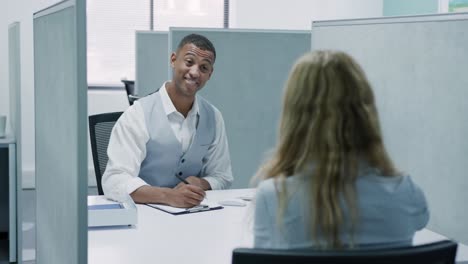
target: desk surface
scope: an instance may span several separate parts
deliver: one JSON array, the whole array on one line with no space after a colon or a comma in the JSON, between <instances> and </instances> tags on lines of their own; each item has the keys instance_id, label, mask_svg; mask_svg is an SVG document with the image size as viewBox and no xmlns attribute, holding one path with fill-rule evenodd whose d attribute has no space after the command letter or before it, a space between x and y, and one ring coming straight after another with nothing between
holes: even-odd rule
<instances>
[{"instance_id":1,"label":"desk surface","mask_svg":"<svg viewBox=\"0 0 468 264\"><path fill-rule=\"evenodd\" d=\"M226 264L231 263L232 250L237 247L251 247L253 243L253 236L249 228L247 216L250 206L240 207L228 207L218 210L175 216L144 205L137 205L138 213L138 223L136 227L108 228L91 229L88 233L88 263L92 264L103 263L123 264L138 263L213 263ZM207 191L207 196L210 201L217 201L233 199L240 196L253 195L254 191L250 188L224 191Z\"/></svg>"},{"instance_id":2,"label":"desk surface","mask_svg":"<svg viewBox=\"0 0 468 264\"><path fill-rule=\"evenodd\" d=\"M232 250L237 247L251 247L253 243L253 234L251 230L253 213L249 205L245 207L229 207L219 210L175 216L144 205L138 205L138 225L134 227L100 228L90 228L88 234L88 263L92 264L103 263L126 264L135 263L207 263L226 264L231 263ZM254 196L254 189L235 189L237 190L214 191L207 192L207 196L210 201L218 201L235 199L241 196ZM415 234L414 243L419 244L440 240L446 237L425 229ZM468 246L460 245L457 256L457 261L468 261Z\"/></svg>"}]
</instances>

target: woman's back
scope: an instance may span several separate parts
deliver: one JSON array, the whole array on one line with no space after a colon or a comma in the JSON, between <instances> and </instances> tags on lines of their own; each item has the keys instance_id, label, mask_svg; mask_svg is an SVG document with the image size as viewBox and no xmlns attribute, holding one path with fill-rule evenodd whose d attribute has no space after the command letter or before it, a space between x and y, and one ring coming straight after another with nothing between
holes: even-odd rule
<instances>
[{"instance_id":1,"label":"woman's back","mask_svg":"<svg viewBox=\"0 0 468 264\"><path fill-rule=\"evenodd\" d=\"M410 244L415 231L422 229L428 223L429 215L426 201L423 193L419 187L413 182L409 176L397 176L389 177L379 176L376 170L368 170L361 173L355 182L357 197L358 217L354 234L354 244L362 246L386 244ZM254 246L261 248L296 248L317 246L311 234L310 225L310 218L313 213L310 208L308 194L308 178L297 175L286 178L286 185L288 196L286 208L280 226L276 221L278 213L278 198L274 179L265 180L258 186L256 204L254 229L255 237ZM344 207L344 226L340 226L340 240L345 244L351 244L350 236L351 224L349 211ZM343 207L345 203L341 203Z\"/></svg>"},{"instance_id":2,"label":"woman's back","mask_svg":"<svg viewBox=\"0 0 468 264\"><path fill-rule=\"evenodd\" d=\"M297 60L286 83L279 129L278 141L270 157L260 168L257 176L265 181L259 186L255 217L255 246L260 247L283 248L315 246L330 248L339 248L354 245L410 243L415 231L424 227L428 220L428 211L423 193L407 176L403 176L394 165L385 148L373 91L362 68L352 57L341 51L319 51L308 52Z\"/></svg>"}]
</instances>

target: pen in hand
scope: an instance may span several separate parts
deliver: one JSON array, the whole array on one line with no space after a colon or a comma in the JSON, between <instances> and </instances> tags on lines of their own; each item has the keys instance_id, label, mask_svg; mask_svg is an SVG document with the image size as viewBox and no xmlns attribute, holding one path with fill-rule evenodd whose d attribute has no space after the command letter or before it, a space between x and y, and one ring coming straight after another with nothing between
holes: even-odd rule
<instances>
[{"instance_id":1,"label":"pen in hand","mask_svg":"<svg viewBox=\"0 0 468 264\"><path fill-rule=\"evenodd\" d=\"M177 174L174 175L179 179L179 180L188 185L190 184L190 183L179 175ZM205 193L204 199L208 200L206 199L208 199Z\"/></svg>"}]
</instances>

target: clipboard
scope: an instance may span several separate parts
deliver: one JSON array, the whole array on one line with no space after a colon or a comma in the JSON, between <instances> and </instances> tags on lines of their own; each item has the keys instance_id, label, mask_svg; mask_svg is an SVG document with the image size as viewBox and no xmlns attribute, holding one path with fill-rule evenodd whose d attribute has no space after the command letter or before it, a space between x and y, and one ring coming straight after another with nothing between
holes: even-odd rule
<instances>
[{"instance_id":1,"label":"clipboard","mask_svg":"<svg viewBox=\"0 0 468 264\"><path fill-rule=\"evenodd\" d=\"M211 203L205 200L199 205L194 207L188 208L181 208L160 204L145 204L148 206L162 211L173 215L180 215L194 213L204 212L216 210L223 209L224 207L216 203Z\"/></svg>"}]
</instances>

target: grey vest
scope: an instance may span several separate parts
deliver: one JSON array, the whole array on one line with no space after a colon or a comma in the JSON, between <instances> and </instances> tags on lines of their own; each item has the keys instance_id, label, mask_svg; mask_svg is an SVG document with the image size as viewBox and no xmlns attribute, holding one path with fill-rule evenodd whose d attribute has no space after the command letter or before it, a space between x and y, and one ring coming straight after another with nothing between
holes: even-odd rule
<instances>
[{"instance_id":1,"label":"grey vest","mask_svg":"<svg viewBox=\"0 0 468 264\"><path fill-rule=\"evenodd\" d=\"M146 143L146 156L141 165L139 177L152 186L167 187L174 187L181 181L175 175L176 173L183 178L190 176L203 176L202 169L204 163L208 148L215 138L215 113L212 105L198 95L197 99L199 110L199 118L194 138L185 154L182 151L182 146L174 134L164 110L160 96L158 91L143 98L139 99L145 115L145 121L148 131L150 140Z\"/></svg>"}]
</instances>

